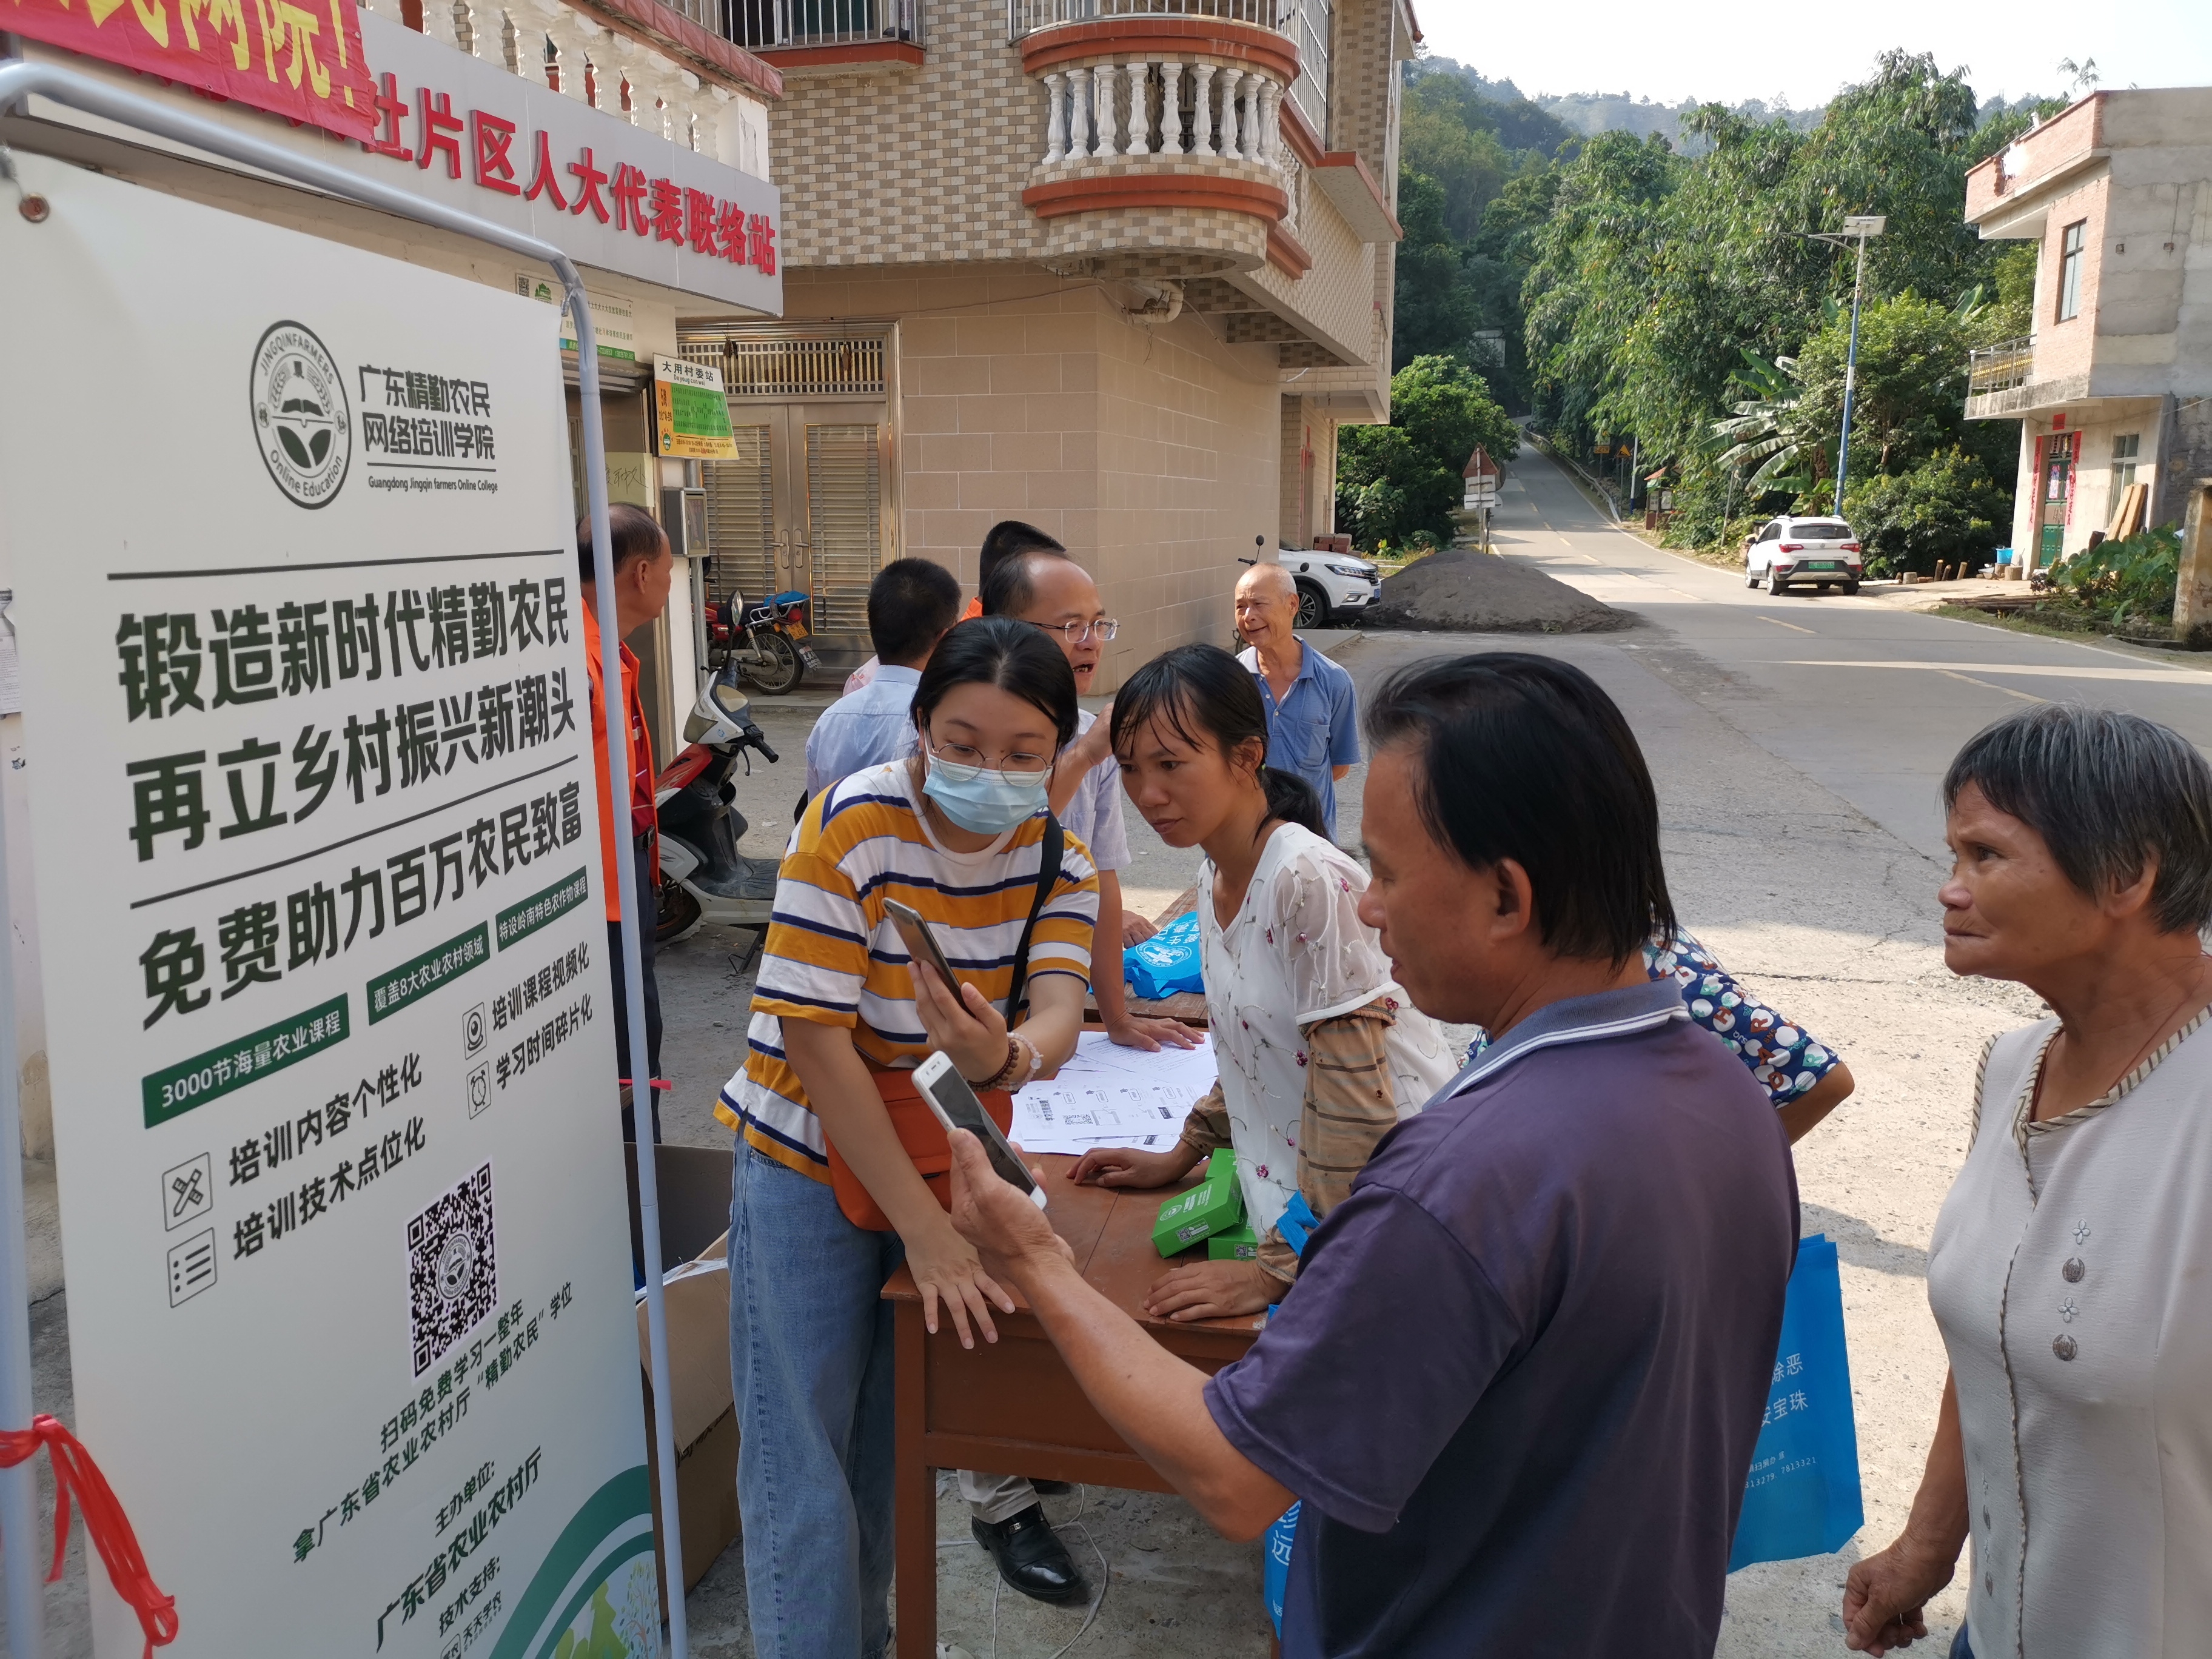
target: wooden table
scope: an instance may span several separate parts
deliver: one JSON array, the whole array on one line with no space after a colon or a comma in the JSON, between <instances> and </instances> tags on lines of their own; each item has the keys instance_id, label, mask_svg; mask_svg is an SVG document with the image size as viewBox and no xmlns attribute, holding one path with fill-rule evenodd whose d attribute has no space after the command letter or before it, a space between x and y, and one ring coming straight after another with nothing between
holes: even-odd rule
<instances>
[{"instance_id":1,"label":"wooden table","mask_svg":"<svg viewBox=\"0 0 2212 1659\"><path fill-rule=\"evenodd\" d=\"M915 1281L903 1267L882 1292L896 1307L896 1555L897 1659L934 1659L937 1626L937 1469L957 1468L1158 1492L1171 1490L1115 1432L1088 1401L1033 1314L994 1315L1000 1340L965 1351L941 1309L937 1335L926 1333ZM1144 1295L1166 1267L1152 1243L1152 1230L1161 1200L1184 1188L1127 1193L1075 1185L1065 1178L1075 1158L1043 1154L1050 1201L1046 1213L1069 1244L1085 1279L1150 1331L1164 1347L1210 1374L1245 1354L1255 1338L1265 1316L1184 1324L1152 1320L1141 1310ZM1203 1259L1200 1246L1177 1260Z\"/></svg>"}]
</instances>

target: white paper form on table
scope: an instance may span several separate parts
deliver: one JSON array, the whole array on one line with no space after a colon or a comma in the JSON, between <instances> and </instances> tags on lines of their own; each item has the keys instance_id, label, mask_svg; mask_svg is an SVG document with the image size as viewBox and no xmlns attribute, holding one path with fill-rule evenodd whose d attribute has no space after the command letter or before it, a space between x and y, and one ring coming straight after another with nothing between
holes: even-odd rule
<instances>
[{"instance_id":1,"label":"white paper form on table","mask_svg":"<svg viewBox=\"0 0 2212 1659\"><path fill-rule=\"evenodd\" d=\"M1015 1095L1012 1139L1030 1152L1078 1154L1098 1146L1164 1150L1175 1143L1190 1108L1215 1082L1216 1066L1208 1036L1198 1032L1199 1046L1189 1050L1165 1048L1156 1053L1115 1046L1103 1032L1086 1031L1080 1036L1077 1053L1054 1079L1031 1083Z\"/></svg>"}]
</instances>

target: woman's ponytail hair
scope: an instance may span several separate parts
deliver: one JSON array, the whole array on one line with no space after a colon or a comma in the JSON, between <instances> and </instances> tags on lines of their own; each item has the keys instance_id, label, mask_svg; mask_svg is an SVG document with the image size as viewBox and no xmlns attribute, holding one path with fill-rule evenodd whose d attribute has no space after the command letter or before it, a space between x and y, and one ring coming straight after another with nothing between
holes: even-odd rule
<instances>
[{"instance_id":1,"label":"woman's ponytail hair","mask_svg":"<svg viewBox=\"0 0 2212 1659\"><path fill-rule=\"evenodd\" d=\"M1263 764L1259 775L1266 793L1268 817L1296 825L1325 839L1328 838L1316 792L1304 779L1289 771Z\"/></svg>"},{"instance_id":2,"label":"woman's ponytail hair","mask_svg":"<svg viewBox=\"0 0 2212 1659\"><path fill-rule=\"evenodd\" d=\"M1116 752L1146 723L1155 720L1193 747L1217 746L1225 755L1234 755L1246 742L1258 741L1264 753L1267 733L1265 708L1254 677L1232 654L1213 645L1193 644L1169 650L1139 667L1116 695L1112 707L1111 735ZM1270 817L1327 836L1316 791L1294 774L1263 765L1259 773Z\"/></svg>"}]
</instances>

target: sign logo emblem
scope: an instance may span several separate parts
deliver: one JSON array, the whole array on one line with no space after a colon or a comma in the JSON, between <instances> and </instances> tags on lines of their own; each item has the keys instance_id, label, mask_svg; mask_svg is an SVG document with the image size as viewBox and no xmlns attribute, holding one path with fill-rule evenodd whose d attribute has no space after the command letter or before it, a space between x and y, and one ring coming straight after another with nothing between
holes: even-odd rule
<instances>
[{"instance_id":1,"label":"sign logo emblem","mask_svg":"<svg viewBox=\"0 0 2212 1659\"><path fill-rule=\"evenodd\" d=\"M250 380L250 404L257 444L271 478L289 500L310 510L325 507L337 495L348 473L351 448L351 419L343 376L325 345L313 331L295 322L283 320L266 330L254 351Z\"/></svg>"}]
</instances>

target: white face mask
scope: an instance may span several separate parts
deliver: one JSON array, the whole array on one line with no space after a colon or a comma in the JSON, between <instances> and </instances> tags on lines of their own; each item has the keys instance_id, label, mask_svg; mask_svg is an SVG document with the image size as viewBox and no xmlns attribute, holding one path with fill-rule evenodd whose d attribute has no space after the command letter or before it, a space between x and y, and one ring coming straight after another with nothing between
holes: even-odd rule
<instances>
[{"instance_id":1,"label":"white face mask","mask_svg":"<svg viewBox=\"0 0 2212 1659\"><path fill-rule=\"evenodd\" d=\"M1051 773L1048 768L1032 774L1014 774L943 761L933 753L928 756L924 792L956 824L974 833L996 835L1012 828L1045 806Z\"/></svg>"}]
</instances>

